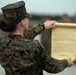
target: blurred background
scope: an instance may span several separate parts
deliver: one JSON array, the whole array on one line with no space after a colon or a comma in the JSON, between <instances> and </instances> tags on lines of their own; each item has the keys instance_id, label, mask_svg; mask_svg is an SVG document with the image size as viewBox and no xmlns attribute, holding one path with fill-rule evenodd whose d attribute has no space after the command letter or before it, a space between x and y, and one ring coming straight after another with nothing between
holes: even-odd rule
<instances>
[{"instance_id":1,"label":"blurred background","mask_svg":"<svg viewBox=\"0 0 76 75\"><path fill-rule=\"evenodd\" d=\"M30 28L37 25L42 22L42 23L48 20L56 20L58 22L72 23L76 23L76 7L75 9L76 5L76 0L24 0L22 1L25 1L26 4L25 5L26 8L28 13L29 13L33 16L32 17L30 20ZM51 29L47 30L45 30L40 34L38 36L37 35L35 39L39 40L39 42L43 44L46 49L49 56L51 56ZM68 69L68 68L62 72L57 74L58 75L76 75L76 66L75 64L72 68ZM22 0L19 0L1 0L0 5L0 18L4 17L3 16L1 9L2 7L8 4L13 3L20 1ZM4 69L0 66L0 75L5 75ZM0 37L5 35L6 33L0 30ZM50 75L50 74L44 71L44 75Z\"/></svg>"}]
</instances>

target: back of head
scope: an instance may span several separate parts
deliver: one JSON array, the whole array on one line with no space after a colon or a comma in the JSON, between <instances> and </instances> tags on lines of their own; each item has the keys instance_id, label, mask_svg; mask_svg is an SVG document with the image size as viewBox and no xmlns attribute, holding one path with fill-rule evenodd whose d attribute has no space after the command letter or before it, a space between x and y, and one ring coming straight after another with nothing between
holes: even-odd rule
<instances>
[{"instance_id":1,"label":"back of head","mask_svg":"<svg viewBox=\"0 0 76 75\"><path fill-rule=\"evenodd\" d=\"M0 20L0 28L4 31L9 32L14 31L14 30L16 26L20 21L26 17L30 17L30 16L26 11L25 5L24 1L20 1L15 3L9 4L1 8L3 12L3 16L4 18Z\"/></svg>"}]
</instances>

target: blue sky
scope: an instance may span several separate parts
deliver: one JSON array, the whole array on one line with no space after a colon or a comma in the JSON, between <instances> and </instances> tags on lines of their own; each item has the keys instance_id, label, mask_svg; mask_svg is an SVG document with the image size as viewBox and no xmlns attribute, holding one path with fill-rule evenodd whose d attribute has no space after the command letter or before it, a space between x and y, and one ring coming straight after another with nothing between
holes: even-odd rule
<instances>
[{"instance_id":1,"label":"blue sky","mask_svg":"<svg viewBox=\"0 0 76 75\"><path fill-rule=\"evenodd\" d=\"M76 14L76 0L22 0L25 1L26 5L25 5L27 9L27 12L31 13L40 14L45 14L49 15L53 14L53 15L57 14L61 14L59 15L66 13L70 15L72 15ZM0 8L8 4L13 3L18 1L22 1L20 0L2 0L0 3ZM0 11L1 13L1 8Z\"/></svg>"}]
</instances>

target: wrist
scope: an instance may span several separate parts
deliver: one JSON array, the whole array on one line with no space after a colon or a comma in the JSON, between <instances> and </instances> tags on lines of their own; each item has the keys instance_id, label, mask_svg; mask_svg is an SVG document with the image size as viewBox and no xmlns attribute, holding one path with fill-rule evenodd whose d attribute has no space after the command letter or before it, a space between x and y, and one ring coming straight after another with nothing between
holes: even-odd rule
<instances>
[{"instance_id":1,"label":"wrist","mask_svg":"<svg viewBox=\"0 0 76 75\"><path fill-rule=\"evenodd\" d=\"M44 30L45 28L45 27L44 23L39 23L38 26L42 26L43 28Z\"/></svg>"}]
</instances>

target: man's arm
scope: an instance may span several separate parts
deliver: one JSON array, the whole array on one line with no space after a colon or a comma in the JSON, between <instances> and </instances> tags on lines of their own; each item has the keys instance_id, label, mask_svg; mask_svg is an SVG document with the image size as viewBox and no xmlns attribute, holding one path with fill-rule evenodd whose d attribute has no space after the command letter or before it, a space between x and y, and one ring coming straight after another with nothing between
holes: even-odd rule
<instances>
[{"instance_id":1,"label":"man's arm","mask_svg":"<svg viewBox=\"0 0 76 75\"><path fill-rule=\"evenodd\" d=\"M54 24L55 23L57 22L55 21L47 21L42 24L43 25L40 24L37 26L30 29L26 32L24 34L27 39L34 39L36 35L40 34L44 29L49 29L55 27Z\"/></svg>"},{"instance_id":2,"label":"man's arm","mask_svg":"<svg viewBox=\"0 0 76 75\"><path fill-rule=\"evenodd\" d=\"M28 31L27 30L24 34L27 39L34 39L35 37L36 36L41 33L44 29L43 26L38 26L40 25L36 26L32 28L31 27Z\"/></svg>"},{"instance_id":3,"label":"man's arm","mask_svg":"<svg viewBox=\"0 0 76 75\"><path fill-rule=\"evenodd\" d=\"M39 48L39 53L41 53L41 55L43 67L44 70L50 73L58 73L64 70L65 68L70 67L75 63L70 59L66 59L60 60L53 58L49 56L48 55L44 47L40 45Z\"/></svg>"},{"instance_id":4,"label":"man's arm","mask_svg":"<svg viewBox=\"0 0 76 75\"><path fill-rule=\"evenodd\" d=\"M45 71L49 72L50 73L58 73L64 70L65 68L70 67L74 64L72 60L68 59L59 60L48 56L45 51L44 53L43 51L42 57L43 55L43 61L44 67L43 67Z\"/></svg>"}]
</instances>

